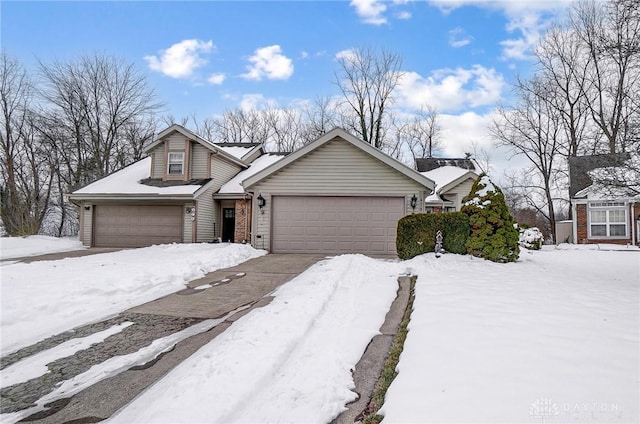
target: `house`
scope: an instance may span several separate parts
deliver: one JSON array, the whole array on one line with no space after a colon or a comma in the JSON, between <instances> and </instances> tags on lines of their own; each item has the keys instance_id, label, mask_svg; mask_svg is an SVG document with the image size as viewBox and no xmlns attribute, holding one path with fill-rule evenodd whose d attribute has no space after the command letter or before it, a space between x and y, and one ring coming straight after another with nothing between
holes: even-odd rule
<instances>
[{"instance_id":1,"label":"house","mask_svg":"<svg viewBox=\"0 0 640 424\"><path fill-rule=\"evenodd\" d=\"M570 193L572 212L572 241L580 244L603 243L639 245L640 241L640 187L629 184L629 180L625 178L624 169L628 169L629 161L634 161L638 162L637 158L626 155L618 155L604 154L569 158ZM613 180L608 183L606 177L602 178L602 173L614 176ZM626 182L620 186L615 185L616 180ZM637 164L632 164L637 171ZM601 178L593 178L599 174Z\"/></svg>"},{"instance_id":2,"label":"house","mask_svg":"<svg viewBox=\"0 0 640 424\"><path fill-rule=\"evenodd\" d=\"M183 242L248 241L255 247L281 253L340 253L395 254L396 223L403 215L424 210L417 198L423 198L435 188L433 181L341 129L337 128L287 156L265 153L261 146L213 144L176 124L159 134L155 141L146 147L149 157L72 193L69 198L80 207L80 239L89 246L142 246L156 243Z\"/></svg>"},{"instance_id":3,"label":"house","mask_svg":"<svg viewBox=\"0 0 640 424\"><path fill-rule=\"evenodd\" d=\"M79 207L80 226L79 233L80 240L87 246L106 247L136 247L162 243L210 242L219 238L226 241L239 241L248 240L250 236L250 199L242 189L227 188L223 197L214 200L214 195L227 183L239 174L257 171L253 164L261 166L282 156L265 154L261 144L213 144L179 125L172 125L160 133L145 149L147 157L123 169L71 193L68 198Z\"/></svg>"},{"instance_id":4,"label":"house","mask_svg":"<svg viewBox=\"0 0 640 424\"><path fill-rule=\"evenodd\" d=\"M422 175L434 181L436 185L434 192L427 196L425 200L425 212L435 212L433 213L460 211L466 197L470 192L474 182L478 177L480 173L472 159L468 158L424 158L420 159L416 159L416 168Z\"/></svg>"}]
</instances>

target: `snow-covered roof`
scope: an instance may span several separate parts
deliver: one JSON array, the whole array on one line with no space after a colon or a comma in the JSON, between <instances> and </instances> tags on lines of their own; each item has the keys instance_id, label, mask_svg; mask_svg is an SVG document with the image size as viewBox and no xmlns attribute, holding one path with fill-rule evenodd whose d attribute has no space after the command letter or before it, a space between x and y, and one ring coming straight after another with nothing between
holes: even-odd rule
<instances>
[{"instance_id":1,"label":"snow-covered roof","mask_svg":"<svg viewBox=\"0 0 640 424\"><path fill-rule=\"evenodd\" d=\"M241 159L254 150L256 146L247 147L249 146L224 146L216 145L217 148L233 156L238 159Z\"/></svg>"},{"instance_id":2,"label":"snow-covered roof","mask_svg":"<svg viewBox=\"0 0 640 424\"><path fill-rule=\"evenodd\" d=\"M574 198L586 198L590 200L623 199L640 199L640 155L636 154L630 154L629 158L615 166L599 167L588 171L587 174L592 183L583 189L576 192Z\"/></svg>"},{"instance_id":3,"label":"snow-covered roof","mask_svg":"<svg viewBox=\"0 0 640 424\"><path fill-rule=\"evenodd\" d=\"M437 184L433 193L425 198L425 203L441 203L445 202L440 195L467 178L477 178L478 175L474 172L460 167L447 165L429 171L421 172L422 175L434 181Z\"/></svg>"},{"instance_id":4,"label":"snow-covered roof","mask_svg":"<svg viewBox=\"0 0 640 424\"><path fill-rule=\"evenodd\" d=\"M264 154L252 162L249 168L241 172L222 186L218 193L225 194L239 194L244 193L244 189L241 184L245 180L260 171L283 158L283 155L268 154Z\"/></svg>"},{"instance_id":5,"label":"snow-covered roof","mask_svg":"<svg viewBox=\"0 0 640 424\"><path fill-rule=\"evenodd\" d=\"M202 187L201 185L181 185L166 187L158 187L141 184L140 181L150 177L151 165L151 157L147 157L125 168L73 192L72 195L111 194L174 195L179 195L192 194Z\"/></svg>"}]
</instances>

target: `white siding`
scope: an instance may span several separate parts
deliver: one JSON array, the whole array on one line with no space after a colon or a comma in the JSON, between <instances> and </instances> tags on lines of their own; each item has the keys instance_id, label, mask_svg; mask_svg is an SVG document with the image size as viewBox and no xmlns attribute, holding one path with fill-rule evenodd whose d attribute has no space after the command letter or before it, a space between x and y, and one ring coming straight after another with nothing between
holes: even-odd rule
<instances>
[{"instance_id":1,"label":"white siding","mask_svg":"<svg viewBox=\"0 0 640 424\"><path fill-rule=\"evenodd\" d=\"M194 218L189 214L187 214L186 209L189 207L193 207L196 205L190 204L186 204L183 209L183 243L191 243L194 241L192 237L193 233Z\"/></svg>"},{"instance_id":2,"label":"white siding","mask_svg":"<svg viewBox=\"0 0 640 424\"><path fill-rule=\"evenodd\" d=\"M214 238L214 225L218 224L216 209L214 206L213 194L218 191L219 187L216 185L211 185L197 197L197 202L196 223L197 227L196 232L196 242L211 242Z\"/></svg>"},{"instance_id":3,"label":"white siding","mask_svg":"<svg viewBox=\"0 0 640 424\"><path fill-rule=\"evenodd\" d=\"M414 193L420 199L424 199L425 187L361 150L338 138L313 151L250 188L255 193L253 206L254 216L254 236L252 242L255 247L268 249L270 245L270 235L272 195L292 194L297 195L340 195L363 196L383 196L398 195L405 196L406 214L411 213L410 200ZM261 214L256 199L260 192L268 202ZM422 207L419 199L416 213Z\"/></svg>"},{"instance_id":4,"label":"white siding","mask_svg":"<svg viewBox=\"0 0 640 424\"><path fill-rule=\"evenodd\" d=\"M237 165L222 159L215 155L211 155L211 177L214 181L218 189L237 174L237 173L241 171L241 167Z\"/></svg>"},{"instance_id":5,"label":"white siding","mask_svg":"<svg viewBox=\"0 0 640 424\"><path fill-rule=\"evenodd\" d=\"M456 211L460 211L462 205L462 201L465 197L469 195L475 179L470 178L450 189L443 195L448 198L453 198L452 194L456 194L456 200L454 206L456 207Z\"/></svg>"},{"instance_id":6,"label":"white siding","mask_svg":"<svg viewBox=\"0 0 640 424\"><path fill-rule=\"evenodd\" d=\"M83 245L87 246L91 246L92 239L93 207L92 205L83 202L81 208L82 208L81 212L83 215L83 224L82 233L83 237L82 241ZM87 211L87 207L89 208Z\"/></svg>"},{"instance_id":7,"label":"white siding","mask_svg":"<svg viewBox=\"0 0 640 424\"><path fill-rule=\"evenodd\" d=\"M197 224L196 237L196 242L210 242L219 235L216 230L219 226L218 211L213 198L213 194L217 192L223 184L236 175L241 169L239 166L228 162L214 155L211 158L211 167L212 181L208 184L207 189L199 194L196 199L197 203L196 224Z\"/></svg>"},{"instance_id":8,"label":"white siding","mask_svg":"<svg viewBox=\"0 0 640 424\"><path fill-rule=\"evenodd\" d=\"M193 144L191 159L191 167L190 165L191 174L190 178L195 179L202 179L209 178L208 172L209 162L208 164L209 154L210 150L198 143Z\"/></svg>"},{"instance_id":9,"label":"white siding","mask_svg":"<svg viewBox=\"0 0 640 424\"><path fill-rule=\"evenodd\" d=\"M153 158L152 162L153 164L153 168L151 171L151 178L163 178L166 171L166 163L165 156L164 143L160 143L153 151L152 154Z\"/></svg>"},{"instance_id":10,"label":"white siding","mask_svg":"<svg viewBox=\"0 0 640 424\"><path fill-rule=\"evenodd\" d=\"M335 194L376 194L380 193L393 194L404 194L409 190L413 191L424 190L423 186L376 159L372 156L346 142L342 142L337 139L322 146L296 161L253 187L251 191L262 191L282 193Z\"/></svg>"},{"instance_id":11,"label":"white siding","mask_svg":"<svg viewBox=\"0 0 640 424\"><path fill-rule=\"evenodd\" d=\"M166 138L165 142L168 143L168 149L171 150L184 150L185 146L185 143L187 139L181 134L177 132L175 132Z\"/></svg>"}]
</instances>

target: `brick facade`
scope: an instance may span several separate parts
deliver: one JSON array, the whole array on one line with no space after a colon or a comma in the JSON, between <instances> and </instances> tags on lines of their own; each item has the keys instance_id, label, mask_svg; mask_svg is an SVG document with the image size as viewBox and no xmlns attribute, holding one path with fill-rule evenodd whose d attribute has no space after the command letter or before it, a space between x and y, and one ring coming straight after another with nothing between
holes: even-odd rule
<instances>
[{"instance_id":1,"label":"brick facade","mask_svg":"<svg viewBox=\"0 0 640 424\"><path fill-rule=\"evenodd\" d=\"M251 226L251 199L239 199L235 201L235 236L234 240L237 242L250 242Z\"/></svg>"}]
</instances>

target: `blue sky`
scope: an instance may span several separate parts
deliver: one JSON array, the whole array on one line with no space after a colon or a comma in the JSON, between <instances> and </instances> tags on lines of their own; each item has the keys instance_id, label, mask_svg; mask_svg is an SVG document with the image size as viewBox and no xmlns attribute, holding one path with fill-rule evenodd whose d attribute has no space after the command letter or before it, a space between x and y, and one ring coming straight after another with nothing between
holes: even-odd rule
<instances>
[{"instance_id":1,"label":"blue sky","mask_svg":"<svg viewBox=\"0 0 640 424\"><path fill-rule=\"evenodd\" d=\"M561 18L569 3L565 0L507 0L486 2L469 0L414 1L409 0L297 1L95 2L89 1L55 2L4 1L1 6L1 43L4 50L34 71L38 59L46 63L54 59L68 60L85 53L105 52L135 63L166 106L165 112L178 118L194 114L200 119L236 107L257 107L270 101L285 106L320 96L339 95L333 81L337 54L359 46L388 49L402 56L405 75L396 93L396 108L409 113L427 103L440 111L446 154L453 156L471 150L472 142L491 151L491 159L501 168L506 162L506 154L492 149L487 129L497 102L509 100L510 86L517 74L526 75L531 72L530 48L550 23Z\"/></svg>"}]
</instances>

